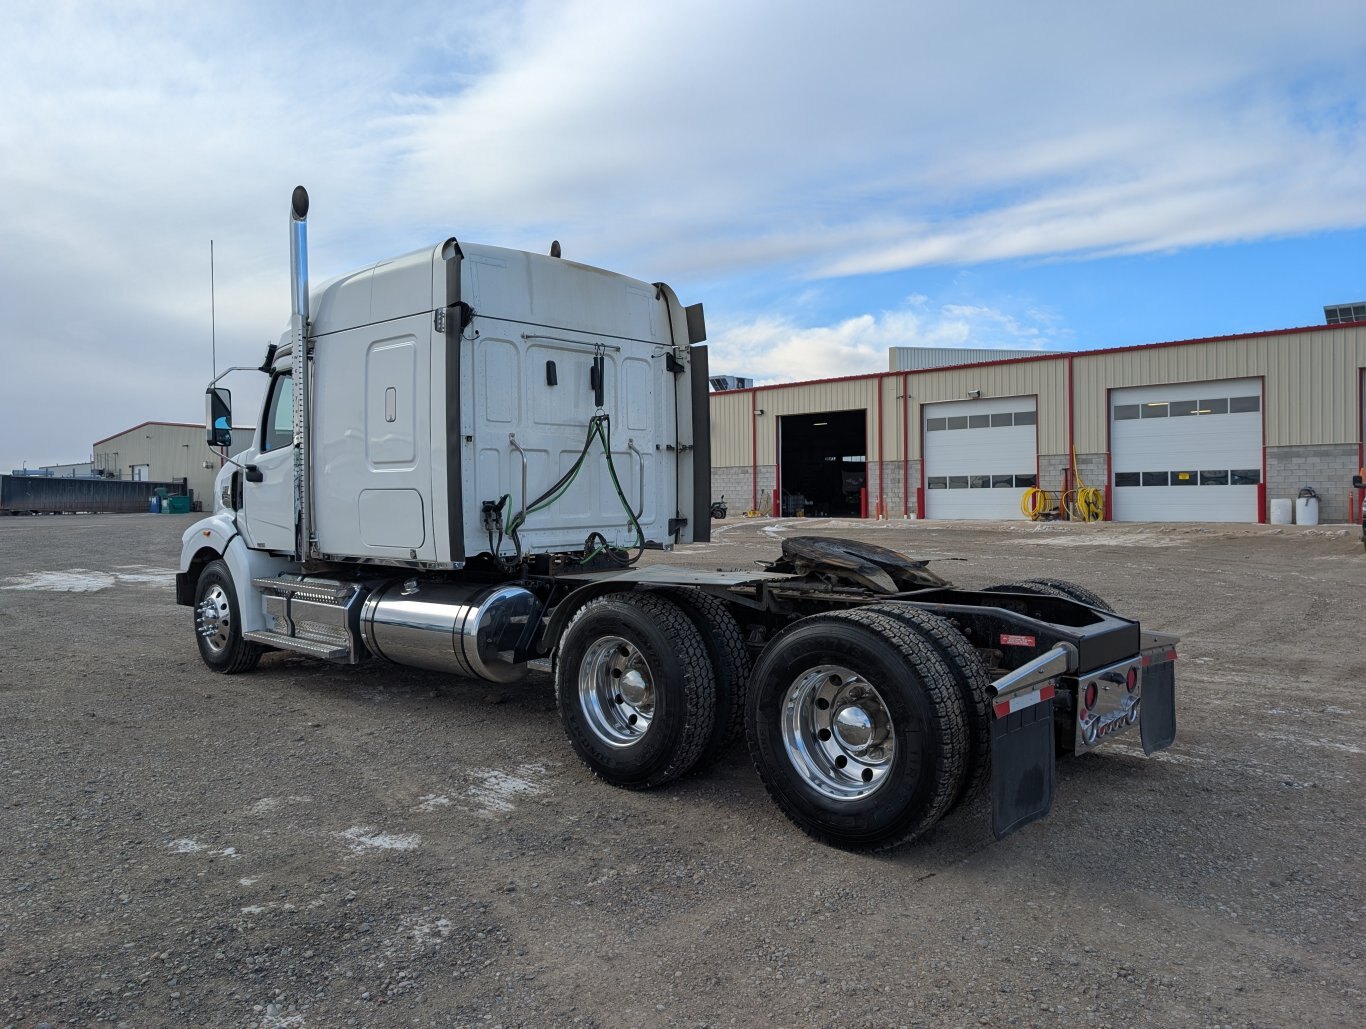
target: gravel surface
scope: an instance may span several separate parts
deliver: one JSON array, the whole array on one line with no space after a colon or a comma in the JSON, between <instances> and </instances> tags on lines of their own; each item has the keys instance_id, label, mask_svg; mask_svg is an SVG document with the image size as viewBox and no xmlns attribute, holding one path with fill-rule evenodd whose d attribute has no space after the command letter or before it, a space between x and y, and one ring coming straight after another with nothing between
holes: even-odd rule
<instances>
[{"instance_id":1,"label":"gravel surface","mask_svg":"<svg viewBox=\"0 0 1366 1029\"><path fill-rule=\"evenodd\" d=\"M1355 528L726 521L713 542L666 559L702 567L739 567L775 554L784 530L852 536L947 562L933 567L967 587L1044 575L1078 580L1150 626L1180 634L1178 742L1151 761L1129 737L1085 758L1062 762L1052 815L997 843L981 805L958 810L915 845L884 856L855 856L813 844L771 805L741 745L704 773L647 794L602 785L575 758L558 724L548 675L506 688L374 663L346 669L276 652L250 675L215 676L198 661L187 609L174 605L172 582L187 516L0 517L0 1026L693 1025L1353 1025L1366 1024L1362 882L1366 559Z\"/></svg>"}]
</instances>

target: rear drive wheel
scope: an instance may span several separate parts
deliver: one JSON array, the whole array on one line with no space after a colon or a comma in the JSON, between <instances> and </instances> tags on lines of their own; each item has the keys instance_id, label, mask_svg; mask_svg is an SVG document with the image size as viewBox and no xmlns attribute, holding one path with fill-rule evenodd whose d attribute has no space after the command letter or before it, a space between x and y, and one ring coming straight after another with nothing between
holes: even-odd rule
<instances>
[{"instance_id":1,"label":"rear drive wheel","mask_svg":"<svg viewBox=\"0 0 1366 1029\"><path fill-rule=\"evenodd\" d=\"M701 635L710 657L715 676L716 694L713 730L697 766L704 767L718 760L743 733L745 702L751 670L751 661L741 628L725 603L718 598L698 589L684 588L669 591L668 595L687 615Z\"/></svg>"},{"instance_id":2,"label":"rear drive wheel","mask_svg":"<svg viewBox=\"0 0 1366 1029\"><path fill-rule=\"evenodd\" d=\"M1011 592L1035 595L1051 595L1079 602L1106 612L1113 613L1114 609L1102 598L1091 590L1068 581L1044 578L1026 580L1016 583L989 587L986 592Z\"/></svg>"},{"instance_id":3,"label":"rear drive wheel","mask_svg":"<svg viewBox=\"0 0 1366 1029\"><path fill-rule=\"evenodd\" d=\"M963 788L954 804L973 799L981 792L990 778L991 762L990 738L992 715L989 693L990 677L986 666L977 650L948 619L908 605L887 603L866 607L860 610L886 615L901 622L913 631L922 633L950 668L964 707L967 730L967 765Z\"/></svg>"},{"instance_id":4,"label":"rear drive wheel","mask_svg":"<svg viewBox=\"0 0 1366 1029\"><path fill-rule=\"evenodd\" d=\"M234 674L251 670L257 665L264 650L262 646L243 639L239 606L231 574L224 561L216 560L205 567L200 576L196 588L194 611L196 639L202 660L212 670L226 674Z\"/></svg>"},{"instance_id":5,"label":"rear drive wheel","mask_svg":"<svg viewBox=\"0 0 1366 1029\"><path fill-rule=\"evenodd\" d=\"M931 827L958 798L964 781L967 744L964 708L951 669L920 630L882 614L862 610L812 616L798 621L773 642L756 665L751 681L746 723L747 739L757 770L771 796L789 818L815 839L849 849L885 849L910 840Z\"/></svg>"},{"instance_id":6,"label":"rear drive wheel","mask_svg":"<svg viewBox=\"0 0 1366 1029\"><path fill-rule=\"evenodd\" d=\"M557 702L562 723L578 756L599 776L620 788L643 789L661 785L688 772L700 758L713 730L716 685L711 661L699 630L677 605L660 596L643 593L621 593L593 599L575 613L562 636L556 670Z\"/></svg>"}]
</instances>

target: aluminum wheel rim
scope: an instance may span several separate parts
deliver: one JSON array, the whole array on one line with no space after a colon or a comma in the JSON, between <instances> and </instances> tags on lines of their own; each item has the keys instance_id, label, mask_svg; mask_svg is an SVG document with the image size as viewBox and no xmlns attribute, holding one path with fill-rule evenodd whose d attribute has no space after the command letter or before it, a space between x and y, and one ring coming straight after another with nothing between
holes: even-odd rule
<instances>
[{"instance_id":1,"label":"aluminum wheel rim","mask_svg":"<svg viewBox=\"0 0 1366 1029\"><path fill-rule=\"evenodd\" d=\"M796 771L807 784L826 797L839 801L857 801L874 793L884 785L895 755L895 738L890 714L878 690L860 674L844 666L822 665L807 669L787 689L782 708L782 735L784 748Z\"/></svg>"},{"instance_id":2,"label":"aluminum wheel rim","mask_svg":"<svg viewBox=\"0 0 1366 1029\"><path fill-rule=\"evenodd\" d=\"M220 585L214 584L208 590L196 608L197 631L209 650L215 653L221 653L228 645L231 626L231 610L227 594Z\"/></svg>"},{"instance_id":3,"label":"aluminum wheel rim","mask_svg":"<svg viewBox=\"0 0 1366 1029\"><path fill-rule=\"evenodd\" d=\"M655 713L655 688L651 670L640 650L627 639L617 636L603 636L588 647L580 668L578 685L580 704L590 730L602 741L612 747L623 748L635 745L648 731Z\"/></svg>"}]
</instances>

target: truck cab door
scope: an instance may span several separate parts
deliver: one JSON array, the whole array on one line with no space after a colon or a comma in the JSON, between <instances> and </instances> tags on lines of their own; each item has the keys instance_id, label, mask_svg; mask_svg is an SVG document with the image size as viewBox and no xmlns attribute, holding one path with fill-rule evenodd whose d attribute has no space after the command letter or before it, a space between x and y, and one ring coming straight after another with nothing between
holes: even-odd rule
<instances>
[{"instance_id":1,"label":"truck cab door","mask_svg":"<svg viewBox=\"0 0 1366 1029\"><path fill-rule=\"evenodd\" d=\"M249 547L293 554L296 546L295 456L293 430L293 382L291 373L286 370L275 374L271 381L257 442L257 455L245 468L243 475L243 508L238 521Z\"/></svg>"}]
</instances>

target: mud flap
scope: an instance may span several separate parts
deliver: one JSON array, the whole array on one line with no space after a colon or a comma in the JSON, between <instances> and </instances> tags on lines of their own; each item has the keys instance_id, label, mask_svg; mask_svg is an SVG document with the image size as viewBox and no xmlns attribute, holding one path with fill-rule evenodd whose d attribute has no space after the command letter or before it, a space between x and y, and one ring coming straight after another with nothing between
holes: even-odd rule
<instances>
[{"instance_id":1,"label":"mud flap","mask_svg":"<svg viewBox=\"0 0 1366 1029\"><path fill-rule=\"evenodd\" d=\"M1055 790L1056 753L1054 727L1054 702L1050 688L1046 696L1027 706L1003 714L1001 709L1016 705L1000 704L991 726L992 792L993 831L997 839L1049 814Z\"/></svg>"},{"instance_id":2,"label":"mud flap","mask_svg":"<svg viewBox=\"0 0 1366 1029\"><path fill-rule=\"evenodd\" d=\"M1149 755L1171 745L1176 735L1175 688L1175 662L1169 660L1147 665L1143 671L1140 717L1141 736L1144 752Z\"/></svg>"}]
</instances>

